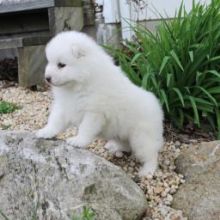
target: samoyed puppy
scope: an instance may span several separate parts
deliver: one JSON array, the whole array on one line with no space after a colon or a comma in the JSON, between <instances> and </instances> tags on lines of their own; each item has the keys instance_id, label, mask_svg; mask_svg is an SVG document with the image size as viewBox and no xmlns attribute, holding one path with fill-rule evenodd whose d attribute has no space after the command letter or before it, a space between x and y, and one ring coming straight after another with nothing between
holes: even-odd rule
<instances>
[{"instance_id":1,"label":"samoyed puppy","mask_svg":"<svg viewBox=\"0 0 220 220\"><path fill-rule=\"evenodd\" d=\"M133 84L126 76L119 66L114 65L113 59L92 39L84 33L73 31L61 32L49 42L46 47L46 55L48 62L45 72L45 80L51 85L54 98L47 125L36 133L38 138L51 138L72 125L76 126L78 129L77 135L67 139L67 143L74 146L82 148L87 147L95 138L100 137L104 138L108 141L105 146L112 152L131 151L143 165L139 172L140 176L144 176L149 174L153 174L157 167L158 153L163 144L163 113L158 100L153 94L142 89Z\"/></svg>"}]
</instances>

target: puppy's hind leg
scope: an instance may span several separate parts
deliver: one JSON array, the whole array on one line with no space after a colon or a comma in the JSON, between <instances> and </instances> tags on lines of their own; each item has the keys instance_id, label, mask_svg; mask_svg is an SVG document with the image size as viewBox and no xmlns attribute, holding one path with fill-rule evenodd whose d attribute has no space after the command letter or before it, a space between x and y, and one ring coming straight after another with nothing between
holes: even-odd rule
<instances>
[{"instance_id":1,"label":"puppy's hind leg","mask_svg":"<svg viewBox=\"0 0 220 220\"><path fill-rule=\"evenodd\" d=\"M105 119L103 115L95 113L86 113L79 127L77 136L67 139L67 143L74 146L83 148L90 144L99 134L101 131L105 122Z\"/></svg>"},{"instance_id":2,"label":"puppy's hind leg","mask_svg":"<svg viewBox=\"0 0 220 220\"><path fill-rule=\"evenodd\" d=\"M159 137L151 136L142 132L139 132L141 133L132 136L130 140L130 143L132 150L136 157L143 165L139 172L139 175L142 176L153 175L157 168L158 164L158 152L161 147L163 142L163 138Z\"/></svg>"}]
</instances>

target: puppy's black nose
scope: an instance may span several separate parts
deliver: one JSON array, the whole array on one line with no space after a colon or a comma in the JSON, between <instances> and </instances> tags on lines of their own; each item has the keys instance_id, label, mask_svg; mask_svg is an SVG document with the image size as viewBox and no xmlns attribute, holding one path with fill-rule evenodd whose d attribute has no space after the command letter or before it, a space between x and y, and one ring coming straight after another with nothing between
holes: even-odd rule
<instances>
[{"instance_id":1,"label":"puppy's black nose","mask_svg":"<svg viewBox=\"0 0 220 220\"><path fill-rule=\"evenodd\" d=\"M48 83L51 83L51 77L47 77L45 78Z\"/></svg>"}]
</instances>

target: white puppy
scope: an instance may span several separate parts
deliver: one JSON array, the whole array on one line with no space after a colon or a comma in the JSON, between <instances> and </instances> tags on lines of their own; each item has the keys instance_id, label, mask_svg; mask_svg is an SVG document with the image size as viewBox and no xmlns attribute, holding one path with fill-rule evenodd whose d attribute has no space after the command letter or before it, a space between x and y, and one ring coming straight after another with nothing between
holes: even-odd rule
<instances>
[{"instance_id":1,"label":"white puppy","mask_svg":"<svg viewBox=\"0 0 220 220\"><path fill-rule=\"evenodd\" d=\"M111 57L89 37L85 34L73 31L68 32L63 32L54 37L48 44L46 48L46 54L48 61L45 73L45 78L52 86L54 99L47 125L42 129L37 132L37 136L43 138L51 138L71 125L78 126L78 134L74 137L68 139L67 142L72 145L79 147L86 147L97 137L101 137L107 139L108 141L105 147L109 149L113 152L120 151L127 151L131 150L143 165L139 173L141 176L149 174L153 174L157 166L158 151L163 146L163 113L160 105L157 99L152 93L145 91L131 83L119 67L115 66Z\"/></svg>"}]
</instances>

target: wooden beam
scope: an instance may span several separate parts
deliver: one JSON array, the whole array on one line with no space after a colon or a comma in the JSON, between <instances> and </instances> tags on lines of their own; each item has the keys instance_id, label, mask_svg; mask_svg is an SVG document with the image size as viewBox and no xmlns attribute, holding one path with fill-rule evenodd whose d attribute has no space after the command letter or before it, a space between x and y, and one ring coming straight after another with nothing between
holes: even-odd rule
<instances>
[{"instance_id":1,"label":"wooden beam","mask_svg":"<svg viewBox=\"0 0 220 220\"><path fill-rule=\"evenodd\" d=\"M8 13L22 11L38 9L44 8L48 8L57 6L68 7L81 7L82 5L82 1L80 0L38 0L36 1L29 1L21 2L23 1L15 2L6 2L0 3L0 13Z\"/></svg>"},{"instance_id":2,"label":"wooden beam","mask_svg":"<svg viewBox=\"0 0 220 220\"><path fill-rule=\"evenodd\" d=\"M50 37L48 36L36 36L33 32L32 35L27 36L23 35L24 36L19 35L19 37L15 37L5 38L0 38L0 49L17 48L23 47L26 46L33 46L46 44L49 41Z\"/></svg>"}]
</instances>

